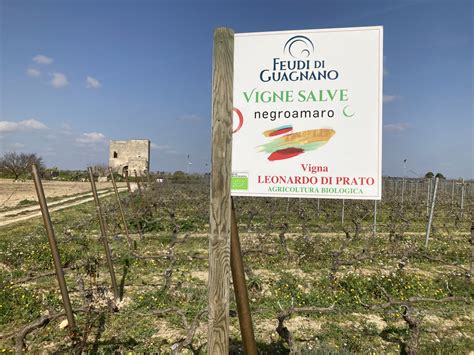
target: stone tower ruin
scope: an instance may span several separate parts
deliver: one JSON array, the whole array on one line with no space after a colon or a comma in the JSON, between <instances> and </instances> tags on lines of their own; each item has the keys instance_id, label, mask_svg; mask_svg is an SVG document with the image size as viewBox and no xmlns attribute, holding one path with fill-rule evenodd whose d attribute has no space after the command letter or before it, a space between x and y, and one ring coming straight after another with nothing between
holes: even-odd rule
<instances>
[{"instance_id":1,"label":"stone tower ruin","mask_svg":"<svg viewBox=\"0 0 474 355\"><path fill-rule=\"evenodd\" d=\"M123 176L127 170L131 176L134 176L134 171L136 171L137 175L142 175L149 170L150 150L150 141L145 139L143 140L111 140L109 146L109 167L115 172Z\"/></svg>"}]
</instances>

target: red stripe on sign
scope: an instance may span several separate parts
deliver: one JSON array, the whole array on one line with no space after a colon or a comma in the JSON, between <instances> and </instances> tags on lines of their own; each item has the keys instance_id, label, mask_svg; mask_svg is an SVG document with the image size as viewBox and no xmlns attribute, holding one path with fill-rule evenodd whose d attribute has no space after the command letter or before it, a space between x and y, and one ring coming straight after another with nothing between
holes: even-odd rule
<instances>
[{"instance_id":1,"label":"red stripe on sign","mask_svg":"<svg viewBox=\"0 0 474 355\"><path fill-rule=\"evenodd\" d=\"M303 153L305 149L289 147L291 148L289 148L284 149L275 151L276 152L271 153L269 157L267 159L271 161L280 160L291 158L298 155Z\"/></svg>"},{"instance_id":2,"label":"red stripe on sign","mask_svg":"<svg viewBox=\"0 0 474 355\"><path fill-rule=\"evenodd\" d=\"M292 127L288 127L286 128L280 129L272 132L267 135L270 137L271 137L279 135L292 131Z\"/></svg>"}]
</instances>

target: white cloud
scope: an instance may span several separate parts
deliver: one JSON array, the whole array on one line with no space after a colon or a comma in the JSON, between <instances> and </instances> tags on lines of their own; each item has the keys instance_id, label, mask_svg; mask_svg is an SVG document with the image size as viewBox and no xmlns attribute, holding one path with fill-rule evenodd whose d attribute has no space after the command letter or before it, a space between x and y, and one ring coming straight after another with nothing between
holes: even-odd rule
<instances>
[{"instance_id":1,"label":"white cloud","mask_svg":"<svg viewBox=\"0 0 474 355\"><path fill-rule=\"evenodd\" d=\"M58 72L56 72L52 74L53 78L51 79L50 84L55 88L61 88L67 86L69 83L65 74Z\"/></svg>"},{"instance_id":2,"label":"white cloud","mask_svg":"<svg viewBox=\"0 0 474 355\"><path fill-rule=\"evenodd\" d=\"M395 132L399 132L404 131L410 127L410 125L406 123L394 123L392 124L388 124L384 125L384 129L388 131Z\"/></svg>"},{"instance_id":3,"label":"white cloud","mask_svg":"<svg viewBox=\"0 0 474 355\"><path fill-rule=\"evenodd\" d=\"M88 88L92 88L97 89L101 87L102 85L98 80L90 76L87 76L86 81L86 87Z\"/></svg>"},{"instance_id":4,"label":"white cloud","mask_svg":"<svg viewBox=\"0 0 474 355\"><path fill-rule=\"evenodd\" d=\"M18 130L19 126L20 125L16 122L6 121L0 121L0 132L9 132L13 131Z\"/></svg>"},{"instance_id":5,"label":"white cloud","mask_svg":"<svg viewBox=\"0 0 474 355\"><path fill-rule=\"evenodd\" d=\"M28 68L27 71L27 75L33 77L39 77L41 75L41 71L38 70L33 68Z\"/></svg>"},{"instance_id":6,"label":"white cloud","mask_svg":"<svg viewBox=\"0 0 474 355\"><path fill-rule=\"evenodd\" d=\"M100 143L105 141L105 135L101 133L95 132L91 132L89 133L83 133L80 137L76 138L76 142L80 143L81 144L89 144Z\"/></svg>"},{"instance_id":7,"label":"white cloud","mask_svg":"<svg viewBox=\"0 0 474 355\"><path fill-rule=\"evenodd\" d=\"M36 129L46 129L47 127L46 125L39 121L34 119L27 119L29 120L20 121L20 122L25 128Z\"/></svg>"},{"instance_id":8,"label":"white cloud","mask_svg":"<svg viewBox=\"0 0 474 355\"><path fill-rule=\"evenodd\" d=\"M43 123L39 121L32 118L27 120L20 121L14 122L16 121L0 121L0 132L12 132L22 130L36 130L47 129L47 126Z\"/></svg>"},{"instance_id":9,"label":"white cloud","mask_svg":"<svg viewBox=\"0 0 474 355\"><path fill-rule=\"evenodd\" d=\"M400 99L401 97L397 95L383 95L383 102L386 103L392 102Z\"/></svg>"},{"instance_id":10,"label":"white cloud","mask_svg":"<svg viewBox=\"0 0 474 355\"><path fill-rule=\"evenodd\" d=\"M53 62L53 58L48 57L44 55L38 54L40 55L36 55L33 59L33 61L39 64L49 65L50 64Z\"/></svg>"}]
</instances>

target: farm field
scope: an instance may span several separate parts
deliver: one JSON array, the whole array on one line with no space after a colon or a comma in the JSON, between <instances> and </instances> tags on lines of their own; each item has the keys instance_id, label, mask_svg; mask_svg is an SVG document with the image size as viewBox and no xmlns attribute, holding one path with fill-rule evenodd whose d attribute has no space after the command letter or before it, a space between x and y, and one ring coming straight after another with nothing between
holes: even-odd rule
<instances>
[{"instance_id":1,"label":"farm field","mask_svg":"<svg viewBox=\"0 0 474 355\"><path fill-rule=\"evenodd\" d=\"M462 185L452 181L443 181L438 188L429 245L425 249L425 237L431 182L427 179L384 179L383 200L377 204L377 221L374 229L374 201L256 198L234 198L256 339L259 352L271 354L303 353L308 354L395 353L424 354L435 353L468 354L474 350L473 272L472 207L472 184ZM114 302L100 237L96 209L91 201L51 214L78 328L74 341L69 337L48 245L41 217L0 228L0 352L103 352L206 353L207 331L207 291L209 216L209 184L207 179L196 178L179 182L168 181L150 186L141 193L121 192L130 236L125 235L117 203L112 195L101 199L121 298ZM231 353L243 353L234 298L231 294Z\"/></svg>"},{"instance_id":2,"label":"farm field","mask_svg":"<svg viewBox=\"0 0 474 355\"><path fill-rule=\"evenodd\" d=\"M16 182L11 179L2 179L0 181L0 210L5 209L11 209L15 207L21 207L25 205L33 204L32 202L37 200L34 184L32 180ZM43 182L44 191L48 199L66 197L78 194L90 192L90 182L54 181L49 181L47 180ZM112 188L112 184L109 182L105 183L97 183L97 188L99 189Z\"/></svg>"},{"instance_id":3,"label":"farm field","mask_svg":"<svg viewBox=\"0 0 474 355\"><path fill-rule=\"evenodd\" d=\"M6 226L33 218L41 215L34 185L32 181L13 182L12 180L0 179L0 227ZM50 212L54 212L93 200L89 182L46 181L43 185L49 204ZM109 195L113 193L111 182L107 183L104 182L96 184L101 197ZM125 183L117 183L120 190L126 189Z\"/></svg>"}]
</instances>

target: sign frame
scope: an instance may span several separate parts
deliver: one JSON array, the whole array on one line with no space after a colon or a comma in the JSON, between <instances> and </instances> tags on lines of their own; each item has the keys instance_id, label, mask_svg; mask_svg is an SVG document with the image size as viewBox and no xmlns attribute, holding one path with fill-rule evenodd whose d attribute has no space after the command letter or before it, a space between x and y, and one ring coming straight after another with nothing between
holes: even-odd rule
<instances>
[{"instance_id":1,"label":"sign frame","mask_svg":"<svg viewBox=\"0 0 474 355\"><path fill-rule=\"evenodd\" d=\"M234 65L233 154L232 163L231 196L342 199L380 200L382 193L382 154L383 72L383 26L335 28L308 30L240 33L235 34ZM309 39L311 46L318 48L312 35L320 39L327 35L335 41L336 36L341 35L357 38L363 45L365 40L370 51L371 61L375 65L365 67L359 70L355 77L360 78L364 70L370 73L370 94L345 92L345 100L349 94L360 98L359 102L355 102L360 108L362 118L357 117L350 123L353 127L362 123L371 132L367 133L356 129L357 134L362 133L361 144L366 146L359 151L370 157L370 165L367 158L361 159L363 168L351 167L352 174L340 167L352 164L353 159L344 160L341 152L347 149L345 145L351 132L348 128L343 132L345 139L337 142L336 153L329 153L324 145L333 143L332 150L340 134L324 128L330 122L340 127L350 120L342 117L352 117L346 104L339 113L339 117L327 119L315 119L307 123L297 122L308 119L302 117L270 121L266 118L256 117L257 113L282 112L281 108L285 106L290 107L287 112L315 109L321 106L328 107L325 103L316 101L308 105L295 102L260 102L265 98L262 94L274 92L277 100L284 96L281 82L275 83L269 88L268 82L262 82L262 73L272 69L283 69L273 73L279 78L286 74L293 72L299 73L296 65L305 64L303 59L286 60L291 56L281 49L287 50L290 39L297 38L300 46L304 39ZM302 168L289 170L287 162L294 161L301 162L306 153L299 142L295 143L297 148L290 148L282 139L298 138L298 135L310 130L295 132L293 125L307 128L311 126L325 133L331 137L326 141L322 138L313 145L323 142L317 154L327 161L332 154L339 159L332 167L326 164L315 168L334 170L334 166L338 172L333 175L329 172L315 173L303 172ZM324 63L327 69L343 67L342 74L350 77L344 81L330 80L286 82L290 88L286 94L295 97L297 87L301 88L316 87L321 89L320 94L328 87L329 95L343 95L342 91L336 94L333 88L335 83L341 87L347 84L354 91L369 85L352 79L354 75L350 72L344 72L343 64ZM301 156L291 157L284 162L276 162L286 167L275 173L278 169L268 166L269 174L261 174L266 162L255 148L266 149L273 143L270 139L262 138L260 134L272 134L271 127L277 130L283 128L282 136L277 131L272 141L278 146L287 148L280 151L297 150L305 152ZM268 54L262 59L256 54L257 60L247 60L239 42L247 44L254 40L259 43L254 45L249 51L269 41L272 37L284 39L277 48L277 52ZM243 103L244 99L248 101L249 96L260 91L260 97L253 98L258 102ZM357 60L342 58L340 63L351 61L360 62L366 54L360 54ZM241 73L242 68L250 68L251 74ZM320 49L327 57L331 49ZM315 67L317 62L325 61L324 56L315 61L313 57ZM285 70L293 63L295 71ZM307 169L313 168L307 158ZM342 50L335 45L338 56ZM260 71L260 78L254 76ZM245 139L238 137L241 132ZM251 79L241 78L251 75ZM363 112L370 112L365 117ZM265 123L269 130L264 130ZM248 90L242 92L243 87ZM331 42L326 39L326 44ZM346 68L351 68L351 63ZM339 43L345 39L339 39Z\"/></svg>"}]
</instances>

